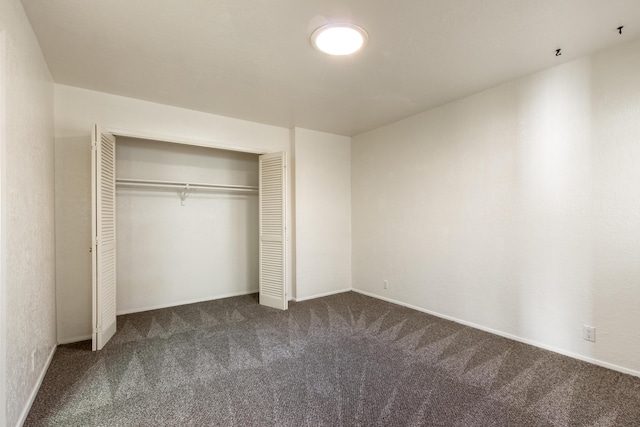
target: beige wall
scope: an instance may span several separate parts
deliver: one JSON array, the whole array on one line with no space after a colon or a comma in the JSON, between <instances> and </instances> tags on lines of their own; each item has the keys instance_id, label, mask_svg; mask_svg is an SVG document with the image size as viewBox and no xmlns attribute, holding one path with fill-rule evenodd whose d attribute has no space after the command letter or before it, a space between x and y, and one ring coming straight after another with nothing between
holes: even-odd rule
<instances>
[{"instance_id":1,"label":"beige wall","mask_svg":"<svg viewBox=\"0 0 640 427\"><path fill-rule=\"evenodd\" d=\"M5 164L6 158L6 134L5 129L6 123L5 104L6 82L5 76L6 52L6 36L3 29L0 33L0 426L6 426L6 334L6 280L5 276L6 268L6 227L5 223L6 205L5 207L6 180L5 176L6 168Z\"/></svg>"},{"instance_id":2,"label":"beige wall","mask_svg":"<svg viewBox=\"0 0 640 427\"><path fill-rule=\"evenodd\" d=\"M91 301L91 264L88 250L90 239L90 129L93 122L109 127L166 136L170 135L187 142L261 152L288 151L291 166L294 144L296 149L297 211L298 274L303 282L294 284L292 249L288 257L288 295L303 298L349 289L351 280L350 181L350 138L297 128L292 130L197 112L169 106L55 84L56 92L56 200L58 324L58 337L60 342L76 341L90 337ZM289 242L293 239L293 223L291 219L293 208L293 168L289 166L287 183L289 222L287 229ZM320 217L325 221L326 233L318 229L318 221Z\"/></svg>"},{"instance_id":3,"label":"beige wall","mask_svg":"<svg viewBox=\"0 0 640 427\"><path fill-rule=\"evenodd\" d=\"M6 112L4 135L2 183L3 235L6 245L2 253L2 262L6 300L2 309L6 322L6 378L2 376L6 386L6 424L11 427L22 421L56 343L55 299L54 210L53 93L52 80L36 39L19 1L15 0L0 0L0 32L4 32L6 51L3 59L5 76L4 88ZM35 366L32 370L32 353L35 354Z\"/></svg>"},{"instance_id":4,"label":"beige wall","mask_svg":"<svg viewBox=\"0 0 640 427\"><path fill-rule=\"evenodd\" d=\"M296 240L296 299L301 300L351 289L351 139L347 137L299 128L295 128L295 218Z\"/></svg>"},{"instance_id":5,"label":"beige wall","mask_svg":"<svg viewBox=\"0 0 640 427\"><path fill-rule=\"evenodd\" d=\"M354 288L571 355L640 375L640 286L640 98L640 40L541 72L352 138L353 280ZM592 343L582 339L582 324L596 326L598 342ZM389 280L389 289L382 288L384 279Z\"/></svg>"}]
</instances>

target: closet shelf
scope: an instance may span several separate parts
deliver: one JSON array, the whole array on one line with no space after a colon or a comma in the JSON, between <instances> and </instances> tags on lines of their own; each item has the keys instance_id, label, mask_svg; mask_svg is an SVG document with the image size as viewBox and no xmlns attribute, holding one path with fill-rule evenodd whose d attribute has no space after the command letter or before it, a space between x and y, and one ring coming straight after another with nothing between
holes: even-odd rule
<instances>
[{"instance_id":1,"label":"closet shelf","mask_svg":"<svg viewBox=\"0 0 640 427\"><path fill-rule=\"evenodd\" d=\"M128 179L120 178L116 180L116 185L121 186L149 187L158 188L168 188L180 190L180 197L183 206L190 191L195 190L218 190L244 192L255 192L259 190L257 186L234 185L220 184L194 183L171 181L145 180L139 179Z\"/></svg>"}]
</instances>

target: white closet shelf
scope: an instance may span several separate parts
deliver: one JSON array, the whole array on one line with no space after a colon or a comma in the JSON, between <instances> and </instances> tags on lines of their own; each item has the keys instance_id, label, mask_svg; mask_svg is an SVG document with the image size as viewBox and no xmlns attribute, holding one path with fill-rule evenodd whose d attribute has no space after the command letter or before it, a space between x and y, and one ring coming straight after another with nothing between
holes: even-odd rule
<instances>
[{"instance_id":1,"label":"white closet shelf","mask_svg":"<svg viewBox=\"0 0 640 427\"><path fill-rule=\"evenodd\" d=\"M116 181L116 185L127 186L154 187L183 189L216 189L238 191L257 191L259 187L255 186L236 185L220 184L198 183L171 181L148 180L136 179L130 179L118 178Z\"/></svg>"}]
</instances>

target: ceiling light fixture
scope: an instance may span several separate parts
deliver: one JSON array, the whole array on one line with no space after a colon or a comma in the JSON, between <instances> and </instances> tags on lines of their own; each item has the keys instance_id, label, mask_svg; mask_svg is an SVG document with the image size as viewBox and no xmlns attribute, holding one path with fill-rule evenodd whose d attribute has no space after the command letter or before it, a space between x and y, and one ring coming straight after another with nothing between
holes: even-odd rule
<instances>
[{"instance_id":1,"label":"ceiling light fixture","mask_svg":"<svg viewBox=\"0 0 640 427\"><path fill-rule=\"evenodd\" d=\"M335 23L321 26L314 31L311 36L311 41L314 47L320 51L332 55L348 55L354 53L363 47L368 40L368 34L364 29L354 24L348 23Z\"/></svg>"}]
</instances>

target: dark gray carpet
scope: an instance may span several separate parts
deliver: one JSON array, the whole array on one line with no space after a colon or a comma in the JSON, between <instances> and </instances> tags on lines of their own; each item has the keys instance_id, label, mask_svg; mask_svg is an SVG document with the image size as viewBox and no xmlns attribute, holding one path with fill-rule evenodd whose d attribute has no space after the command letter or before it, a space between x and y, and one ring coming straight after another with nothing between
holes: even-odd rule
<instances>
[{"instance_id":1,"label":"dark gray carpet","mask_svg":"<svg viewBox=\"0 0 640 427\"><path fill-rule=\"evenodd\" d=\"M209 425L238 426L288 425L387 426L640 426L640 379L611 371L355 293L348 293L290 305L290 310L282 312L257 305L257 296L238 297L118 317L118 332L104 350L92 354L89 342L59 346L25 425L88 426L204 426Z\"/></svg>"}]
</instances>

